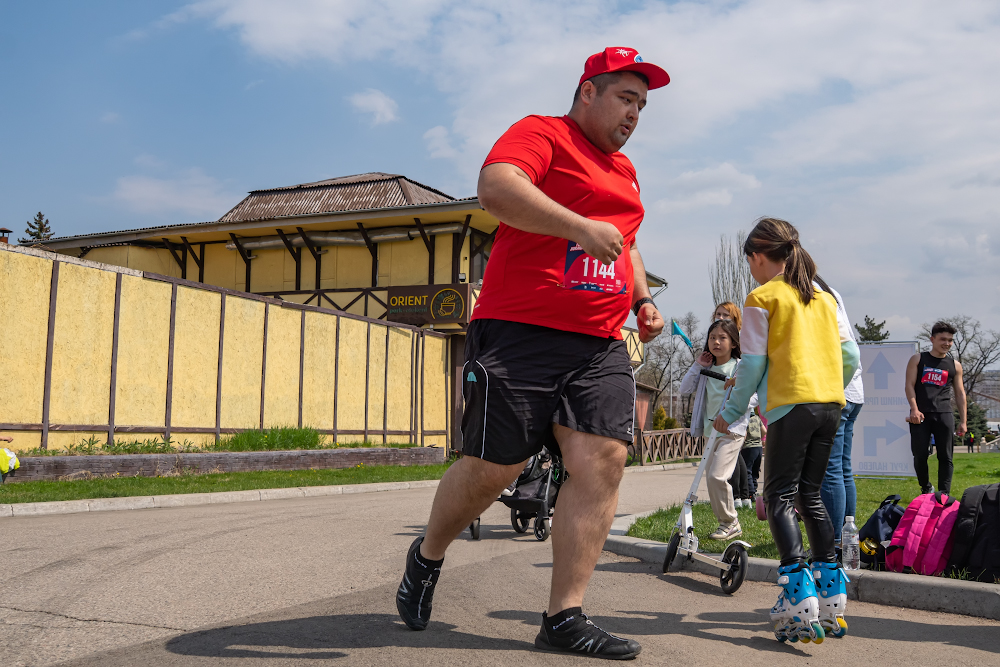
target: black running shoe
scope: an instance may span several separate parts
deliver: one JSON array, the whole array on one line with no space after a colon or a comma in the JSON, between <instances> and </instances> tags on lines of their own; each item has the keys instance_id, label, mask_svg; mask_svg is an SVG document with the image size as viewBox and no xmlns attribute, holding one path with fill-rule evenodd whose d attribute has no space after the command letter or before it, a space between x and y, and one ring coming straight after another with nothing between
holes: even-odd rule
<instances>
[{"instance_id":1,"label":"black running shoe","mask_svg":"<svg viewBox=\"0 0 1000 667\"><path fill-rule=\"evenodd\" d=\"M397 592L396 601L398 613L407 626L412 630L421 631L426 628L431 613L434 588L440 575L443 559L439 561L430 561L420 555L419 546L424 538L419 536L412 544L407 554L403 578Z\"/></svg>"},{"instance_id":2,"label":"black running shoe","mask_svg":"<svg viewBox=\"0 0 1000 667\"><path fill-rule=\"evenodd\" d=\"M547 651L580 654L589 657L617 660L626 660L635 658L641 651L641 646L637 641L612 635L590 621L578 608L569 611L574 613L554 625L544 612L541 630L535 640L536 648Z\"/></svg>"}]
</instances>

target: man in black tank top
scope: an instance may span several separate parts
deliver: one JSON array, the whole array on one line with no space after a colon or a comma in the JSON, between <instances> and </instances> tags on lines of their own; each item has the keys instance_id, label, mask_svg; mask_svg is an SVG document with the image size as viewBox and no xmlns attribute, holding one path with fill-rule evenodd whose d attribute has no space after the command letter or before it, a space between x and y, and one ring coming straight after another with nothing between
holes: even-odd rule
<instances>
[{"instance_id":1,"label":"man in black tank top","mask_svg":"<svg viewBox=\"0 0 1000 667\"><path fill-rule=\"evenodd\" d=\"M953 471L952 453L955 428L952 402L953 394L961 420L956 433L961 437L966 431L966 396L962 379L962 366L949 355L956 329L946 322L936 322L931 329L931 350L912 356L907 365L905 390L910 406L910 414L907 420L910 424L911 446L916 474L923 493L935 492L929 481L928 462L931 435L933 435L939 464L938 477L938 490L949 494Z\"/></svg>"}]
</instances>

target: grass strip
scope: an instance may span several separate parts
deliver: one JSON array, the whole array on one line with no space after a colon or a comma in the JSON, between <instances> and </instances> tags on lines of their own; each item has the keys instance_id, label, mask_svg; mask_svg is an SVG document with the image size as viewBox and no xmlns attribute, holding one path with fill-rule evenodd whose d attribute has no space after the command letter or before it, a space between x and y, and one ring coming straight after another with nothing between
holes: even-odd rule
<instances>
[{"instance_id":1,"label":"grass strip","mask_svg":"<svg viewBox=\"0 0 1000 667\"><path fill-rule=\"evenodd\" d=\"M176 494L251 490L261 489L410 481L440 479L451 463L411 466L366 466L362 464L351 468L310 470L233 472L196 475L192 474L158 477L113 477L68 481L38 481L23 483L9 483L0 485L0 504Z\"/></svg>"},{"instance_id":2,"label":"grass strip","mask_svg":"<svg viewBox=\"0 0 1000 667\"><path fill-rule=\"evenodd\" d=\"M907 506L920 491L915 478L903 479L857 479L857 511L856 523L860 529L882 501L891 494L898 494L902 497L901 506ZM954 497L960 498L966 488L1000 481L1000 453L955 453L954 458L954 471L951 490ZM739 538L754 546L748 551L750 556L777 559L778 553L767 523L757 520L754 508L738 509L739 520L744 534ZM644 539L667 542L672 535L681 509L678 505L660 510L652 515L638 520L629 530L628 535ZM699 539L699 550L709 553L721 553L725 548L726 542L708 540L708 535L714 532L719 523L707 502L700 502L693 507L695 532ZM929 462L931 481L937 481L937 460L933 457ZM808 549L808 539L803 529L803 544Z\"/></svg>"},{"instance_id":3,"label":"grass strip","mask_svg":"<svg viewBox=\"0 0 1000 667\"><path fill-rule=\"evenodd\" d=\"M212 444L200 447L187 440L177 442L171 439L117 440L109 444L94 436L55 450L37 448L19 451L20 457L145 454L158 454L222 452L276 451L382 447L403 448L418 447L413 443L390 443L360 442L338 443L329 441L326 436L311 428L278 427L262 430L250 430L223 436Z\"/></svg>"}]
</instances>

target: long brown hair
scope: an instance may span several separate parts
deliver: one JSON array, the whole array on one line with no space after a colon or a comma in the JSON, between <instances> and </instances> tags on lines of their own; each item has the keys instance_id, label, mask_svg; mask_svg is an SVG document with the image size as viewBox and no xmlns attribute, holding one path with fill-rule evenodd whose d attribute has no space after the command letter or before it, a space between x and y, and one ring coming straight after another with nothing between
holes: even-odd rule
<instances>
[{"instance_id":1,"label":"long brown hair","mask_svg":"<svg viewBox=\"0 0 1000 667\"><path fill-rule=\"evenodd\" d=\"M755 226L748 236L743 247L744 253L748 256L754 253L760 253L772 261L784 263L784 281L798 291L803 303L808 304L814 296L813 282L817 271L815 263L807 251L801 247L798 232L792 224L780 219L766 217L758 220Z\"/></svg>"},{"instance_id":2,"label":"long brown hair","mask_svg":"<svg viewBox=\"0 0 1000 667\"><path fill-rule=\"evenodd\" d=\"M723 332L728 335L733 344L732 357L737 359L741 358L740 342L739 337L739 330L734 322L730 320L723 320L719 319L711 324L706 334L706 339L704 350L709 352L709 339L712 331L718 328L722 328Z\"/></svg>"},{"instance_id":3,"label":"long brown hair","mask_svg":"<svg viewBox=\"0 0 1000 667\"><path fill-rule=\"evenodd\" d=\"M713 312L712 317L714 322L716 312L721 308L724 308L728 313L731 319L735 322L737 329L741 329L742 324L742 320L740 308L734 303L730 301L719 303Z\"/></svg>"}]
</instances>

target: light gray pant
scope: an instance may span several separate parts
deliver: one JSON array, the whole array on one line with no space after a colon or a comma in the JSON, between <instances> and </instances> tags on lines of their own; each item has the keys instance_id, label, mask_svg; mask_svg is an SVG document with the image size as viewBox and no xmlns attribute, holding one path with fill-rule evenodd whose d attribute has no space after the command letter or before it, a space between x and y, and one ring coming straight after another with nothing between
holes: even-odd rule
<instances>
[{"instance_id":1,"label":"light gray pant","mask_svg":"<svg viewBox=\"0 0 1000 667\"><path fill-rule=\"evenodd\" d=\"M729 526L738 519L731 487L728 483L736 467L745 436L729 433L718 435L715 444L715 451L707 473L706 483L713 512L720 523Z\"/></svg>"}]
</instances>

